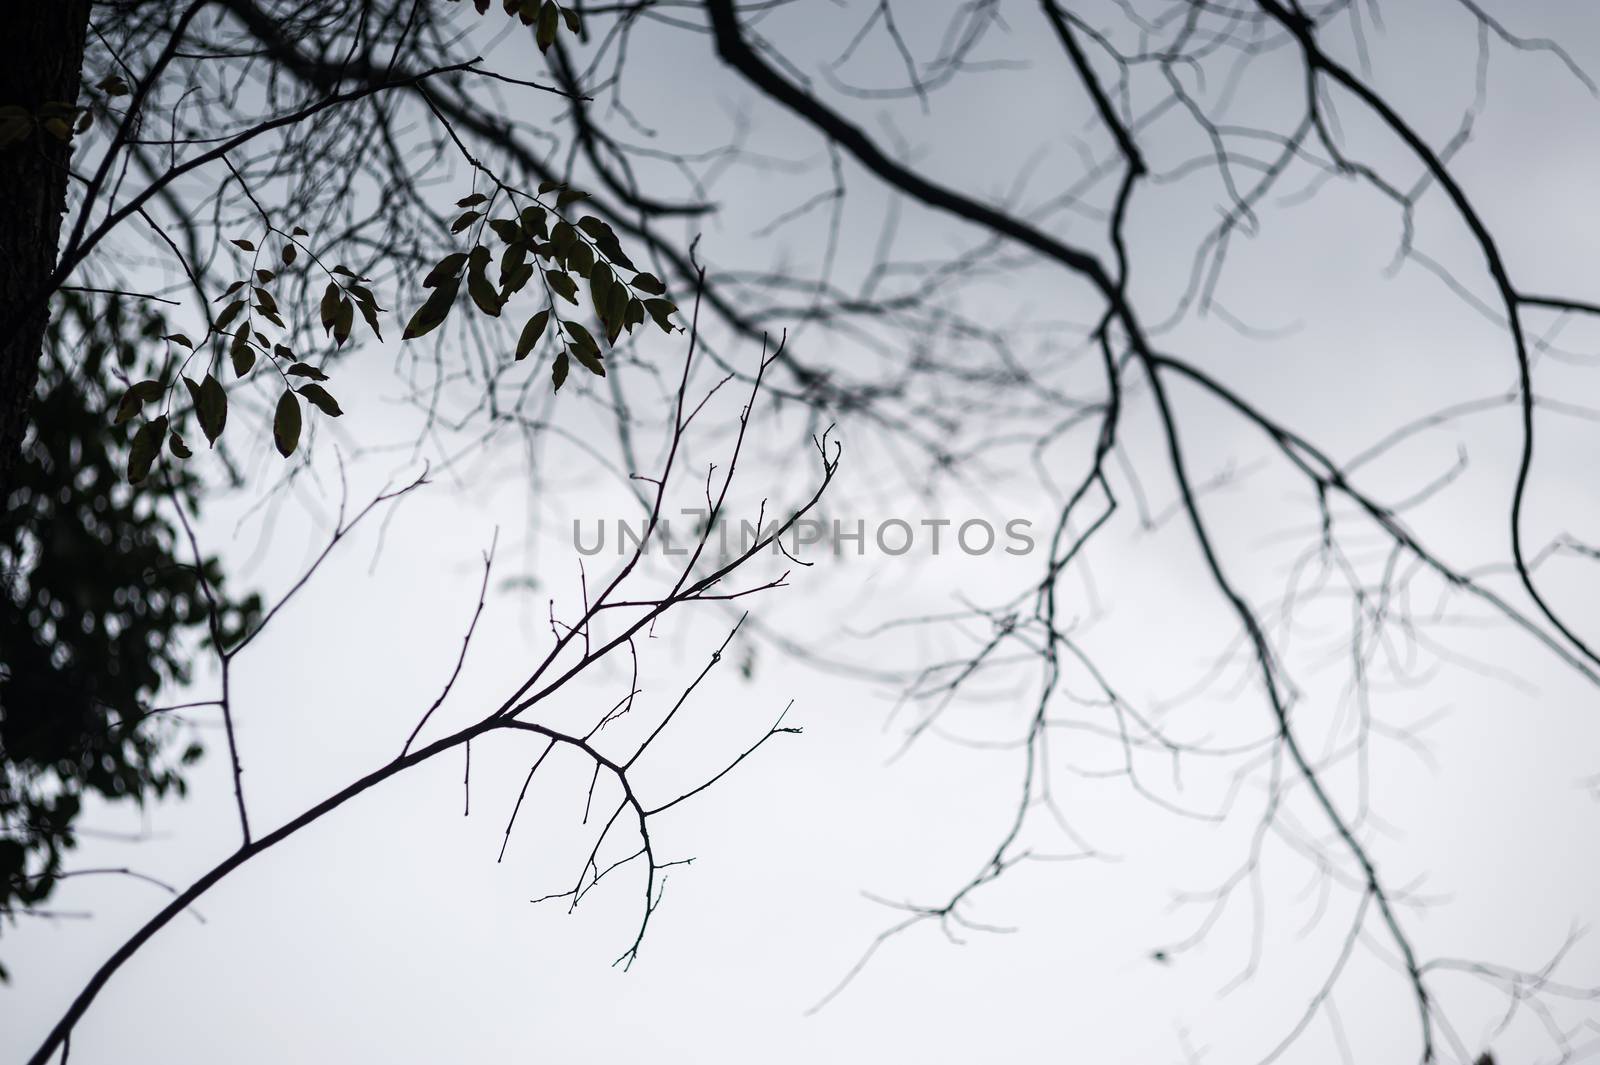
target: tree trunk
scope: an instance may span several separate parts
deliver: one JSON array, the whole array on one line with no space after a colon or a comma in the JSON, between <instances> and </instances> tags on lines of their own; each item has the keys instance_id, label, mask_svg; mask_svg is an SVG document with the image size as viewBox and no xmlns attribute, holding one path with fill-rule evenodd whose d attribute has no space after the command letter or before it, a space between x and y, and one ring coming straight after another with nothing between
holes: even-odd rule
<instances>
[{"instance_id":1,"label":"tree trunk","mask_svg":"<svg viewBox=\"0 0 1600 1065\"><path fill-rule=\"evenodd\" d=\"M9 499L11 473L22 442L48 320L48 308L39 291L56 267L62 215L66 204L70 144L37 127L25 140L0 148L0 507ZM77 102L91 0L32 0L9 6L0 38L0 106L19 105L34 114L44 102Z\"/></svg>"}]
</instances>

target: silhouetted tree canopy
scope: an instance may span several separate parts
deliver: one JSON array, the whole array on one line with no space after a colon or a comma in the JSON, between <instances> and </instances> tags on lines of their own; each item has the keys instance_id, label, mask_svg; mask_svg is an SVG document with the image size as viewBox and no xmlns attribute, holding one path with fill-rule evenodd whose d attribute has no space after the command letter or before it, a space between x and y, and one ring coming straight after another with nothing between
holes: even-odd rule
<instances>
[{"instance_id":1,"label":"silhouetted tree canopy","mask_svg":"<svg viewBox=\"0 0 1600 1065\"><path fill-rule=\"evenodd\" d=\"M0 611L0 898L0 910L28 907L47 898L75 841L73 828L85 795L138 802L185 790L180 768L201 756L202 747L191 735L178 744L179 730L150 703L163 686L187 683L196 639L211 618L199 573L220 597L225 583L215 558L204 558L198 570L183 531L160 504L175 501L195 515L201 502L200 481L184 467L174 467L160 483L139 492L125 482L130 427L108 425L106 414L123 378L154 374L163 357L161 315L114 299L93 304L76 293L66 293L49 329L30 421L0 523L0 572L4 573L5 610ZM235 640L257 611L257 600L219 601L223 640Z\"/></svg>"}]
</instances>

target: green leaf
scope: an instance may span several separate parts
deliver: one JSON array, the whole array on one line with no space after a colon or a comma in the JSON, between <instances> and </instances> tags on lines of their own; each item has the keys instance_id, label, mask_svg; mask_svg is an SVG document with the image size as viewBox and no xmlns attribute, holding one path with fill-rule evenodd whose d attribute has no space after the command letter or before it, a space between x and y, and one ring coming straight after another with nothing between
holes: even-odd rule
<instances>
[{"instance_id":1,"label":"green leaf","mask_svg":"<svg viewBox=\"0 0 1600 1065\"><path fill-rule=\"evenodd\" d=\"M558 25L559 14L556 4L547 1L539 12L536 28L536 42L541 53L548 51L555 41Z\"/></svg>"},{"instance_id":2,"label":"green leaf","mask_svg":"<svg viewBox=\"0 0 1600 1065\"><path fill-rule=\"evenodd\" d=\"M508 276L524 264L531 244L525 240L520 239L506 245L501 254L499 265L503 285Z\"/></svg>"},{"instance_id":3,"label":"green leaf","mask_svg":"<svg viewBox=\"0 0 1600 1065\"><path fill-rule=\"evenodd\" d=\"M578 190L567 189L560 192L557 197L556 206L558 210L572 203L580 201L588 197L588 193Z\"/></svg>"},{"instance_id":4,"label":"green leaf","mask_svg":"<svg viewBox=\"0 0 1600 1065\"><path fill-rule=\"evenodd\" d=\"M592 303L597 315L603 323L605 319L605 310L609 294L616 281L615 277L609 269L603 266L596 266L591 273L589 280Z\"/></svg>"},{"instance_id":5,"label":"green leaf","mask_svg":"<svg viewBox=\"0 0 1600 1065\"><path fill-rule=\"evenodd\" d=\"M114 97L126 95L130 92L129 86L123 78L117 75L109 75L96 84L98 88L109 96Z\"/></svg>"},{"instance_id":6,"label":"green leaf","mask_svg":"<svg viewBox=\"0 0 1600 1065\"><path fill-rule=\"evenodd\" d=\"M605 368L601 357L597 349L590 348L577 344L573 344L570 349L572 356L592 373L598 376L605 376Z\"/></svg>"},{"instance_id":7,"label":"green leaf","mask_svg":"<svg viewBox=\"0 0 1600 1065\"><path fill-rule=\"evenodd\" d=\"M545 275L551 289L575 305L578 303L576 282L569 276L557 270L547 270Z\"/></svg>"},{"instance_id":8,"label":"green leaf","mask_svg":"<svg viewBox=\"0 0 1600 1065\"><path fill-rule=\"evenodd\" d=\"M522 230L518 221L510 219L492 219L487 223L491 229L502 241L509 244L522 239Z\"/></svg>"},{"instance_id":9,"label":"green leaf","mask_svg":"<svg viewBox=\"0 0 1600 1065\"><path fill-rule=\"evenodd\" d=\"M546 236L547 213L544 208L536 205L524 208L520 215L521 228L527 233L533 236L542 237Z\"/></svg>"},{"instance_id":10,"label":"green leaf","mask_svg":"<svg viewBox=\"0 0 1600 1065\"><path fill-rule=\"evenodd\" d=\"M213 302L221 302L245 286L246 282L243 280L237 280L230 284L223 294L216 298Z\"/></svg>"},{"instance_id":11,"label":"green leaf","mask_svg":"<svg viewBox=\"0 0 1600 1065\"><path fill-rule=\"evenodd\" d=\"M675 329L670 320L670 316L677 311L676 305L665 299L649 299L644 302L644 307L656 324L666 333L673 333Z\"/></svg>"},{"instance_id":12,"label":"green leaf","mask_svg":"<svg viewBox=\"0 0 1600 1065\"><path fill-rule=\"evenodd\" d=\"M534 275L535 269L532 264L523 263L514 267L508 272L504 272L502 276L502 303L513 293L521 291Z\"/></svg>"},{"instance_id":13,"label":"green leaf","mask_svg":"<svg viewBox=\"0 0 1600 1065\"><path fill-rule=\"evenodd\" d=\"M381 310L369 289L357 284L352 284L349 291L356 296L356 305L370 329L378 339L382 340L381 330L378 315Z\"/></svg>"},{"instance_id":14,"label":"green leaf","mask_svg":"<svg viewBox=\"0 0 1600 1065\"><path fill-rule=\"evenodd\" d=\"M470 297L482 312L488 315L498 317L500 312L500 298L495 286L488 280L486 269L490 256L489 249L483 245L477 245L473 250L469 258L468 279L468 289Z\"/></svg>"},{"instance_id":15,"label":"green leaf","mask_svg":"<svg viewBox=\"0 0 1600 1065\"><path fill-rule=\"evenodd\" d=\"M337 319L339 303L343 296L342 291L337 283L330 281L325 289L319 306L320 318L326 333L331 331Z\"/></svg>"},{"instance_id":16,"label":"green leaf","mask_svg":"<svg viewBox=\"0 0 1600 1065\"><path fill-rule=\"evenodd\" d=\"M469 294L474 302L482 312L488 315L498 317L500 313L501 305L499 294L494 285L490 283L482 270L469 275Z\"/></svg>"},{"instance_id":17,"label":"green leaf","mask_svg":"<svg viewBox=\"0 0 1600 1065\"><path fill-rule=\"evenodd\" d=\"M447 255L438 262L424 278L422 283L424 288L435 288L449 279L458 277L468 258L468 254L461 252L455 252Z\"/></svg>"},{"instance_id":18,"label":"green leaf","mask_svg":"<svg viewBox=\"0 0 1600 1065\"><path fill-rule=\"evenodd\" d=\"M256 351L249 342L248 330L241 329L235 336L230 351L232 364L238 377L244 377L254 365L256 357Z\"/></svg>"},{"instance_id":19,"label":"green leaf","mask_svg":"<svg viewBox=\"0 0 1600 1065\"><path fill-rule=\"evenodd\" d=\"M258 299L258 305L264 313L275 315L279 313L278 307L275 300L267 289L257 286L254 291Z\"/></svg>"},{"instance_id":20,"label":"green leaf","mask_svg":"<svg viewBox=\"0 0 1600 1065\"><path fill-rule=\"evenodd\" d=\"M632 263L623 252L620 244L614 232L606 223L592 216L584 216L577 225L589 236L607 259L632 270Z\"/></svg>"},{"instance_id":21,"label":"green leaf","mask_svg":"<svg viewBox=\"0 0 1600 1065\"><path fill-rule=\"evenodd\" d=\"M329 379L323 371L304 362L296 362L285 371L289 375L306 377L316 381L325 381Z\"/></svg>"},{"instance_id":22,"label":"green leaf","mask_svg":"<svg viewBox=\"0 0 1600 1065\"><path fill-rule=\"evenodd\" d=\"M142 411L144 404L159 400L165 390L159 381L145 380L130 386L121 399L114 417L114 424L124 424Z\"/></svg>"},{"instance_id":23,"label":"green leaf","mask_svg":"<svg viewBox=\"0 0 1600 1065\"><path fill-rule=\"evenodd\" d=\"M413 315L406 325L402 338L407 340L422 336L436 328L445 321L456 298L459 288L459 279L452 277L436 288Z\"/></svg>"},{"instance_id":24,"label":"green leaf","mask_svg":"<svg viewBox=\"0 0 1600 1065\"><path fill-rule=\"evenodd\" d=\"M553 246L557 255L564 257L569 253L572 247L580 242L576 231L573 226L564 221L559 221L551 231L550 242Z\"/></svg>"},{"instance_id":25,"label":"green leaf","mask_svg":"<svg viewBox=\"0 0 1600 1065\"><path fill-rule=\"evenodd\" d=\"M283 247L281 252L282 262L286 265L292 264L296 259L298 252L296 246L291 243L286 243Z\"/></svg>"},{"instance_id":26,"label":"green leaf","mask_svg":"<svg viewBox=\"0 0 1600 1065\"><path fill-rule=\"evenodd\" d=\"M469 208L487 201L488 197L482 193L474 193L457 201L456 206L460 208Z\"/></svg>"},{"instance_id":27,"label":"green leaf","mask_svg":"<svg viewBox=\"0 0 1600 1065\"><path fill-rule=\"evenodd\" d=\"M255 246L251 241L242 239L234 239L229 242L243 250L254 252Z\"/></svg>"},{"instance_id":28,"label":"green leaf","mask_svg":"<svg viewBox=\"0 0 1600 1065\"><path fill-rule=\"evenodd\" d=\"M478 218L482 217L482 212L474 210L466 212L457 218L452 224L450 228L452 233L459 233L473 224Z\"/></svg>"},{"instance_id":29,"label":"green leaf","mask_svg":"<svg viewBox=\"0 0 1600 1065\"><path fill-rule=\"evenodd\" d=\"M579 362L596 375L605 376L605 371L598 345L586 328L578 323L570 320L562 323L573 339L570 346L571 353Z\"/></svg>"},{"instance_id":30,"label":"green leaf","mask_svg":"<svg viewBox=\"0 0 1600 1065\"><path fill-rule=\"evenodd\" d=\"M146 478L165 438L168 421L167 415L162 415L138 427L132 440L129 453L127 475L130 483L139 483Z\"/></svg>"},{"instance_id":31,"label":"green leaf","mask_svg":"<svg viewBox=\"0 0 1600 1065\"><path fill-rule=\"evenodd\" d=\"M353 283L347 286L348 292L361 303L370 305L374 311L383 311L377 302L375 295L365 285Z\"/></svg>"},{"instance_id":32,"label":"green leaf","mask_svg":"<svg viewBox=\"0 0 1600 1065\"><path fill-rule=\"evenodd\" d=\"M649 295L660 296L665 294L666 289L663 283L651 273L642 272L635 275L632 284L634 288Z\"/></svg>"},{"instance_id":33,"label":"green leaf","mask_svg":"<svg viewBox=\"0 0 1600 1065\"><path fill-rule=\"evenodd\" d=\"M627 288L620 283L616 283L608 290L605 308L601 318L606 327L608 342L614 346L623 328L627 308L630 301Z\"/></svg>"},{"instance_id":34,"label":"green leaf","mask_svg":"<svg viewBox=\"0 0 1600 1065\"><path fill-rule=\"evenodd\" d=\"M577 36L581 31L581 25L580 18L577 12L570 8L562 8L560 12L562 17L565 22L570 33Z\"/></svg>"},{"instance_id":35,"label":"green leaf","mask_svg":"<svg viewBox=\"0 0 1600 1065\"><path fill-rule=\"evenodd\" d=\"M181 333L175 333L164 336L163 339L180 345L188 349L193 350L194 346L192 341L185 335Z\"/></svg>"},{"instance_id":36,"label":"green leaf","mask_svg":"<svg viewBox=\"0 0 1600 1065\"><path fill-rule=\"evenodd\" d=\"M580 242L572 246L568 252L566 258L568 269L581 276L588 277L595 264L595 258L593 252L588 244Z\"/></svg>"},{"instance_id":37,"label":"green leaf","mask_svg":"<svg viewBox=\"0 0 1600 1065\"><path fill-rule=\"evenodd\" d=\"M343 413L333 396L329 393L319 384L312 383L301 386L297 392L325 414L331 417L339 417Z\"/></svg>"},{"instance_id":38,"label":"green leaf","mask_svg":"<svg viewBox=\"0 0 1600 1065\"><path fill-rule=\"evenodd\" d=\"M521 333L516 348L515 359L521 361L531 352L543 335L549 320L549 310L542 310L530 318Z\"/></svg>"},{"instance_id":39,"label":"green leaf","mask_svg":"<svg viewBox=\"0 0 1600 1065\"><path fill-rule=\"evenodd\" d=\"M537 194L542 195L551 191L565 187L565 183L560 181L552 180L546 180L540 182L537 188Z\"/></svg>"},{"instance_id":40,"label":"green leaf","mask_svg":"<svg viewBox=\"0 0 1600 1065\"><path fill-rule=\"evenodd\" d=\"M293 391L286 391L281 397L277 405L273 426L274 443L280 454L285 457L292 455L298 444L301 428L301 413L296 395Z\"/></svg>"},{"instance_id":41,"label":"green leaf","mask_svg":"<svg viewBox=\"0 0 1600 1065\"><path fill-rule=\"evenodd\" d=\"M557 355L552 366L553 390L558 392L568 376L569 368L569 360L566 351L562 350Z\"/></svg>"},{"instance_id":42,"label":"green leaf","mask_svg":"<svg viewBox=\"0 0 1600 1065\"><path fill-rule=\"evenodd\" d=\"M228 406L226 391L216 377L208 373L199 386L191 386L191 393L200 427L212 447L222 434L226 422Z\"/></svg>"},{"instance_id":43,"label":"green leaf","mask_svg":"<svg viewBox=\"0 0 1600 1065\"><path fill-rule=\"evenodd\" d=\"M217 317L215 327L218 331L226 329L247 305L247 301L243 299L238 299L228 305Z\"/></svg>"},{"instance_id":44,"label":"green leaf","mask_svg":"<svg viewBox=\"0 0 1600 1065\"><path fill-rule=\"evenodd\" d=\"M168 439L169 448L173 455L180 459L187 459L192 457L192 452L179 434L174 430Z\"/></svg>"},{"instance_id":45,"label":"green leaf","mask_svg":"<svg viewBox=\"0 0 1600 1065\"><path fill-rule=\"evenodd\" d=\"M336 314L333 326L333 337L337 346L341 347L350 337L353 325L354 315L354 307L352 301L347 297L341 296L336 310Z\"/></svg>"}]
</instances>

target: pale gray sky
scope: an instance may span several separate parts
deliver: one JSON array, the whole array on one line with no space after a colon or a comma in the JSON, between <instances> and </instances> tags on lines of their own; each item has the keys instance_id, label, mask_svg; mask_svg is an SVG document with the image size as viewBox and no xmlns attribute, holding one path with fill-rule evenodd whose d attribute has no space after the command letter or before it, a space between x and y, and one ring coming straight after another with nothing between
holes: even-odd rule
<instances>
[{"instance_id":1,"label":"pale gray sky","mask_svg":"<svg viewBox=\"0 0 1600 1065\"><path fill-rule=\"evenodd\" d=\"M1021 783L1019 754L927 736L898 758L918 707L894 714L896 688L819 671L757 642L754 678L715 670L649 771L663 789L714 771L762 732L791 699L803 736L782 736L655 829L674 867L636 965L611 969L639 920L638 885L621 873L576 912L528 899L569 885L587 839L580 821L589 768L575 758L540 775L503 864L494 859L533 744L498 738L473 746L470 817L462 818L462 760L451 755L380 787L231 876L120 971L73 1034L72 1062L495 1061L1258 1061L1287 1033L1334 963L1355 898L1340 890L1324 906L1307 864L1279 840L1264 852L1260 971L1222 994L1252 956L1249 893L1225 910L1203 945L1159 965L1149 955L1190 935L1205 907L1172 905L1176 894L1211 890L1247 858L1261 795L1251 784L1223 825L1173 816L1130 788L1115 742L1067 730L1053 738L1058 802L1107 860L1024 863L972 898L970 918L1014 932L966 932L957 946L926 925L890 942L842 996L806 1015L898 914L862 894L937 904L979 870L1008 821ZM547 645L546 600L578 597L570 520L632 516L624 489L569 446L551 444L532 530L523 456L508 442L409 498L389 523L357 533L237 669L237 716L255 820L275 825L391 756L448 675L475 599L478 557L499 528L501 576L535 575L534 592L495 588L460 685L443 712L459 726L498 702ZM1537 968L1597 912L1600 800L1581 781L1600 772L1594 692L1527 638L1465 622L1448 634L1449 663L1405 690L1374 690L1373 716L1398 730L1425 722L1426 756L1393 739L1375 741L1366 833L1387 878L1437 901L1402 916L1422 951ZM1339 456L1352 454L1409 419L1513 384L1505 335L1415 263L1386 275L1399 230L1394 209L1336 182L1304 206L1265 205L1259 237L1238 242L1218 295L1227 312L1271 334L1245 338L1214 314L1161 336ZM1454 164L1527 288L1593 297L1600 105L1549 56L1493 48L1488 105ZM1037 64L970 73L929 104L829 98L945 182L1036 209L1082 173L1073 135L1104 148L1030 4L978 53ZM701 36L658 30L636 49L632 107L660 147L692 152L722 144L734 114L748 118L751 150L810 164L802 173L728 171L700 252L719 269L815 268L825 258L825 226L761 227L829 184L827 155L797 124L727 76ZM1234 632L1181 521L1147 532L1126 505L1087 557L1094 583L1063 582L1064 609L1099 665L1136 705L1154 706L1200 679ZM764 625L852 661L885 668L924 665L969 646L952 633L902 629L864 640L875 624L1006 598L1035 579L1040 557L824 559L751 605ZM1230 563L1250 595L1280 594L1315 511L1251 430L1195 393L1178 393L1199 477L1230 467L1241 476L1205 498ZM0 997L6 1059L25 1057L93 966L165 900L146 884L90 879L65 884L53 903L94 919L22 923L3 939L13 982ZM1424 435L1366 474L1377 495L1399 501L1470 453L1470 472L1411 517L1442 553L1467 569L1503 554L1517 424L1509 407ZM947 481L930 501L873 427L842 422L845 460L829 516L1032 518L1042 538L1058 503L1018 447L993 451L970 483ZM1384 4L1384 31L1370 38L1377 79L1437 143L1453 133L1473 95L1474 33L1451 2ZM139 843L86 839L74 866L124 865L183 884L225 855L237 835L219 732L187 802L95 812L95 824L150 833ZM324 498L282 508L269 528L240 501L214 510L202 534L264 589L283 588L324 537L337 482L323 449ZM1182 292L1197 235L1217 218L1209 184L1148 186L1135 213L1136 296L1164 308ZM1529 519L1531 543L1565 530L1595 540L1594 425L1545 414ZM985 295L1040 362L1095 310L1085 290L1036 263L958 293L968 313ZM1359 952L1334 997L1354 1061L1411 1061L1415 1010L1395 974ZM1347 710L1348 662L1325 654L1349 608L1310 599L1292 641L1306 729L1321 739ZM710 607L671 620L641 652L642 712L666 707L725 635L731 615ZM806 421L791 410L770 413L742 474L743 504L802 495L815 474ZM1586 70L1600 70L1600 19L1591 3L1542 0L1494 7L1518 34L1560 38ZM949 735L1005 742L1037 691L1037 670L1019 665L949 717ZM761 25L803 68L843 47L866 12L796 4ZM1167 718L1186 738L1260 736L1268 712L1254 688L1225 683ZM1594 323L1572 322L1537 370L1540 395L1599 407ZM386 352L371 352L346 429L407 440L419 421L398 395ZM859 276L888 201L875 180L851 165L837 277ZM1433 194L1418 209L1418 246L1487 295L1474 251ZM1227 796L1229 769L1186 761L1182 790L1153 756L1140 774L1160 796L1208 810ZM1460 976L1437 982L1468 1046L1485 1046L1505 1003ZM1552 562L1550 590L1580 632L1600 629L1594 567ZM1286 61L1248 84L1240 117L1267 122L1300 101ZM899 255L944 255L974 239L950 223L908 210ZM1524 1014L1494 1045L1506 1065L1555 1060L1536 1020ZM912 51L934 52L951 4L897 5ZM1600 1012L1585 1003L1560 1007L1579 1061L1600 1057ZM1134 461L1160 466L1147 394L1134 393L1126 433ZM1320 1016L1282 1061L1339 1063L1340 1039ZM1067 436L1044 460L1059 486L1072 482L1094 441ZM1600 940L1580 940L1559 971L1572 984L1600 984ZM795 343L832 366L879 358L804 328ZM628 685L621 663L555 712L612 703ZM352 498L366 496L405 464L384 454L353 465ZM1345 132L1390 166L1401 157L1344 106ZM890 52L842 68L859 85L901 76ZM1150 132L1152 162L1175 163L1197 146ZM1042 815L1028 830L1041 852L1072 849ZM593 431L596 407L573 400L559 410L569 428ZM694 483L727 440L714 436L690 451ZM647 358L674 366L682 345L655 337ZM1288 816L1326 843L1302 794ZM1101 223L1079 218L1062 232L1092 244ZM1059 373L1063 388L1098 372L1084 362ZM1158 512L1173 496L1159 477L1145 485ZM757 354L715 336L720 352L748 364ZM1352 805L1361 783L1341 772L1334 787ZM1012 428L978 421L959 440ZM533 62L509 43L495 61Z\"/></svg>"}]
</instances>

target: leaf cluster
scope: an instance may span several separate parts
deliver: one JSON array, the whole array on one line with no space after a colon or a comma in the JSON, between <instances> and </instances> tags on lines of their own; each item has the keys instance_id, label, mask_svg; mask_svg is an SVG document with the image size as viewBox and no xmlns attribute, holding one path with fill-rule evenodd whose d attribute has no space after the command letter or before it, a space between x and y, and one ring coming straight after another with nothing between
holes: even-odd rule
<instances>
[{"instance_id":1,"label":"leaf cluster","mask_svg":"<svg viewBox=\"0 0 1600 1065\"><path fill-rule=\"evenodd\" d=\"M151 372L165 358L160 315L129 311L117 300L95 306L68 292L49 334L31 414L32 427L17 461L14 486L0 514L0 572L5 603L0 612L0 910L34 906L48 897L75 838L74 825L86 795L140 803L185 789L181 769L203 753L167 716L146 714L148 702L164 684L188 679L186 635L209 622L209 608L186 542L158 502L175 496L191 512L198 510L199 481L181 466L152 488L135 492L121 478L135 434L125 425L106 426L103 410L117 375ZM229 598L216 559L205 558L201 568L214 594L224 640L236 639L260 609L256 597Z\"/></svg>"},{"instance_id":2,"label":"leaf cluster","mask_svg":"<svg viewBox=\"0 0 1600 1065\"><path fill-rule=\"evenodd\" d=\"M545 306L526 319L515 348L514 359L525 359L547 334L554 338L556 350L552 363L553 386L558 391L565 381L573 360L598 377L606 374L601 340L610 349L649 317L663 332L672 333L676 305L666 298L666 287L657 277L634 266L609 224L587 213L571 222L565 211L587 196L558 182L545 182L538 188L538 197L556 193L553 207L535 197L518 211L516 193L506 190L514 214L494 217L495 196L476 192L456 202L461 212L451 225L452 233L469 233L474 241L466 251L453 251L437 261L422 283L430 293L408 319L402 339L417 339L442 325L458 304L463 283L471 304L483 315L499 319L514 296L526 289L543 294ZM587 284L589 308L598 327L599 339L582 322L562 316L559 300L581 310L579 280ZM486 233L501 244L498 256L486 241Z\"/></svg>"},{"instance_id":3,"label":"leaf cluster","mask_svg":"<svg viewBox=\"0 0 1600 1065\"><path fill-rule=\"evenodd\" d=\"M235 379L247 379L259 365L270 366L285 387L274 410L273 439L279 453L288 458L298 447L302 428L301 399L329 417L340 417L344 411L322 382L329 380L326 372L298 357L289 343L290 331L273 290L282 270L291 269L300 258L300 238L309 234L295 226L274 256L263 260L265 249L245 237L228 242L253 258L244 276L233 280L215 302L224 304L199 344L180 332L167 334L161 338L185 353L171 376L162 371L131 384L122 394L113 418L117 426L137 418L153 405L158 411L135 429L128 455L127 476L131 483L143 482L164 450L179 461L193 456L178 427L191 413L208 444L214 447L228 426L229 394L218 375L224 348ZM340 264L327 271L329 278L317 310L325 334L340 348L351 339L357 312L375 335L381 340L380 307L366 280ZM193 365L199 352L210 346L212 350L197 369ZM172 400L187 398L188 408L175 407ZM175 386L180 380L187 397L176 395Z\"/></svg>"}]
</instances>

